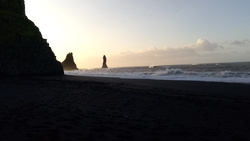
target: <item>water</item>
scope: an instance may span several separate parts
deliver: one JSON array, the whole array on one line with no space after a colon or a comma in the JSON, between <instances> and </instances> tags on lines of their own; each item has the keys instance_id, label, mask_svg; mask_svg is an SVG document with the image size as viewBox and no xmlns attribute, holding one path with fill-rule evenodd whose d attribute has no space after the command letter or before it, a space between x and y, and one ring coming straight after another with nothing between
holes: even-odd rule
<instances>
[{"instance_id":1,"label":"water","mask_svg":"<svg viewBox=\"0 0 250 141\"><path fill-rule=\"evenodd\" d=\"M172 80L199 81L222 82L246 83L250 83L250 62L242 62L240 63L215 63L207 64L185 65L174 65L156 66L134 67L113 68L105 69L83 69L71 71L65 71L66 76L67 75L88 76L107 77L135 79L144 79L167 80Z\"/></svg>"}]
</instances>

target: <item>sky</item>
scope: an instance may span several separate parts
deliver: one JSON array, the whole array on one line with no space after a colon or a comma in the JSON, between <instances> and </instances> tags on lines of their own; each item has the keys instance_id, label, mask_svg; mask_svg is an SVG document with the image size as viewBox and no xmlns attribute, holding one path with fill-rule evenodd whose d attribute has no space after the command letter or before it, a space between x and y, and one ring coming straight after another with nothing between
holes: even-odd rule
<instances>
[{"instance_id":1,"label":"sky","mask_svg":"<svg viewBox=\"0 0 250 141\"><path fill-rule=\"evenodd\" d=\"M27 17L35 23L39 28L43 36L47 40L56 56L58 61L62 62L65 58L68 52L72 52L78 68L100 68L102 65L102 57L106 54L108 67L142 66L159 65L186 64L213 63L228 62L241 62L250 61L250 7L250 0L147 0L34 0L25 0Z\"/></svg>"}]
</instances>

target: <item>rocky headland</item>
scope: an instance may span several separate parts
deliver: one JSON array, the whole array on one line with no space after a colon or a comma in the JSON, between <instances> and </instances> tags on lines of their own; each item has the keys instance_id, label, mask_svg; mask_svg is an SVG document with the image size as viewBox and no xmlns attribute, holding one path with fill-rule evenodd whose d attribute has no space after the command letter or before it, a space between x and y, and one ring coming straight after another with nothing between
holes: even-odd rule
<instances>
[{"instance_id":1,"label":"rocky headland","mask_svg":"<svg viewBox=\"0 0 250 141\"><path fill-rule=\"evenodd\" d=\"M3 75L48 75L46 74L60 75L64 74L63 69L61 63L57 61L55 55L48 44L46 39L43 39L38 27L30 20L29 20L25 14L25 7L24 0L0 0L0 32L1 30L0 39L0 74Z\"/></svg>"}]
</instances>

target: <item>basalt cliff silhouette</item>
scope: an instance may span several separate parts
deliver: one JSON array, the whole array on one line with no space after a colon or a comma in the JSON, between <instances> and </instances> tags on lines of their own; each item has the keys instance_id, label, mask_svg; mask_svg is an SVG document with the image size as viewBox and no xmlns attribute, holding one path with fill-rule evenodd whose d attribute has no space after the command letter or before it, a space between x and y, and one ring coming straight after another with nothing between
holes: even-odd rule
<instances>
[{"instance_id":1,"label":"basalt cliff silhouette","mask_svg":"<svg viewBox=\"0 0 250 141\"><path fill-rule=\"evenodd\" d=\"M74 53L68 53L65 60L62 62L63 68L65 70L74 70L78 69L74 61L73 54Z\"/></svg>"},{"instance_id":2,"label":"basalt cliff silhouette","mask_svg":"<svg viewBox=\"0 0 250 141\"><path fill-rule=\"evenodd\" d=\"M43 38L40 32L38 27L30 20L29 20L25 14L25 5L24 0L0 0L0 53L0 75L28 75L32 74L37 75L60 75L64 74L63 69L61 63L57 61L55 55L47 42L47 40Z\"/></svg>"}]
</instances>

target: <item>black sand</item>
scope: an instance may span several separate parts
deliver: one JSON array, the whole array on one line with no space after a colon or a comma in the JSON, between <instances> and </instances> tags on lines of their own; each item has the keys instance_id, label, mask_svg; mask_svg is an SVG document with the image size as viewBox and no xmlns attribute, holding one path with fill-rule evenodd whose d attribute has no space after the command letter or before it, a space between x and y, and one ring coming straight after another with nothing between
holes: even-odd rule
<instances>
[{"instance_id":1,"label":"black sand","mask_svg":"<svg viewBox=\"0 0 250 141\"><path fill-rule=\"evenodd\" d=\"M128 79L96 78L94 77L59 76L55 77L1 78L0 79L0 141L97 141L101 140L114 141L129 141L133 140L154 141L185 141L239 141L250 140L250 85L246 84L179 81L134 80Z\"/></svg>"}]
</instances>

